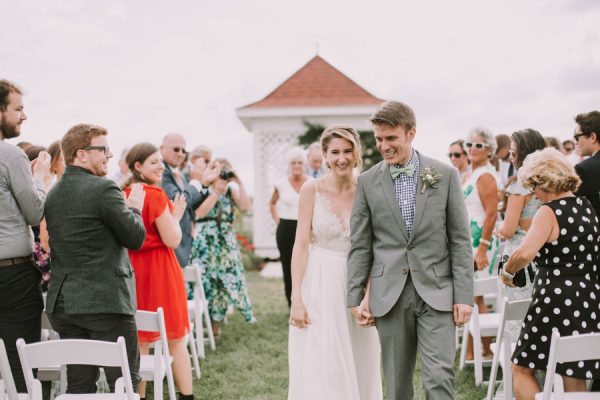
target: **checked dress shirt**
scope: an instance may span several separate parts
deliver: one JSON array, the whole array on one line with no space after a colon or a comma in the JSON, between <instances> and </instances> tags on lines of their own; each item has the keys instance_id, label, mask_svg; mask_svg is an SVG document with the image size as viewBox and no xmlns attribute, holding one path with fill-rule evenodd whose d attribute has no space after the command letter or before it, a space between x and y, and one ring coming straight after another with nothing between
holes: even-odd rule
<instances>
[{"instance_id":1,"label":"checked dress shirt","mask_svg":"<svg viewBox=\"0 0 600 400\"><path fill-rule=\"evenodd\" d=\"M419 171L419 158L417 153L413 149L413 151L410 161L404 165L399 165L402 167L412 165L414 169L414 173L411 177L401 172L393 181L396 198L401 210L405 223L409 237L411 236L414 221L416 206L416 195L418 183Z\"/></svg>"}]
</instances>

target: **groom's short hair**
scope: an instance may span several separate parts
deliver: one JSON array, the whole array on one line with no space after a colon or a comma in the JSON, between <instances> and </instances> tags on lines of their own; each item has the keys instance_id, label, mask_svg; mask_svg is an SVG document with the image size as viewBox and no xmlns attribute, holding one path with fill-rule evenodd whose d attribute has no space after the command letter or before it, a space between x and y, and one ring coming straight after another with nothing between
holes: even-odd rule
<instances>
[{"instance_id":1,"label":"groom's short hair","mask_svg":"<svg viewBox=\"0 0 600 400\"><path fill-rule=\"evenodd\" d=\"M375 125L388 125L394 128L401 126L408 131L409 130L416 127L416 118L413 109L407 104L397 101L386 101L380 105L371 117L370 122Z\"/></svg>"}]
</instances>

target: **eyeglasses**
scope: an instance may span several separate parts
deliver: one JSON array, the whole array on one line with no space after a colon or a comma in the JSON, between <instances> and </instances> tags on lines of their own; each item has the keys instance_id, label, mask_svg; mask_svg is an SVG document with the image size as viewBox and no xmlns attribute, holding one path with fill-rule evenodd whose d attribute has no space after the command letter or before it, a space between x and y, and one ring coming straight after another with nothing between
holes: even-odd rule
<instances>
[{"instance_id":1,"label":"eyeglasses","mask_svg":"<svg viewBox=\"0 0 600 400\"><path fill-rule=\"evenodd\" d=\"M451 158L461 158L463 154L464 153L456 152L450 152L452 153L448 153L448 157Z\"/></svg>"},{"instance_id":2,"label":"eyeglasses","mask_svg":"<svg viewBox=\"0 0 600 400\"><path fill-rule=\"evenodd\" d=\"M110 154L110 150L109 146L88 146L81 149L82 150L97 150L101 151L106 155Z\"/></svg>"},{"instance_id":3,"label":"eyeglasses","mask_svg":"<svg viewBox=\"0 0 600 400\"><path fill-rule=\"evenodd\" d=\"M574 139L577 143L579 142L579 138L582 136L588 136L587 134L583 133L575 133L573 137Z\"/></svg>"},{"instance_id":4,"label":"eyeglasses","mask_svg":"<svg viewBox=\"0 0 600 400\"><path fill-rule=\"evenodd\" d=\"M465 142L464 145L467 148L475 147L477 149L482 149L486 147L490 147L490 145L486 143L479 143Z\"/></svg>"},{"instance_id":5,"label":"eyeglasses","mask_svg":"<svg viewBox=\"0 0 600 400\"><path fill-rule=\"evenodd\" d=\"M185 154L188 152L184 149L186 148L180 147L172 147L172 149L174 152L179 153Z\"/></svg>"}]
</instances>

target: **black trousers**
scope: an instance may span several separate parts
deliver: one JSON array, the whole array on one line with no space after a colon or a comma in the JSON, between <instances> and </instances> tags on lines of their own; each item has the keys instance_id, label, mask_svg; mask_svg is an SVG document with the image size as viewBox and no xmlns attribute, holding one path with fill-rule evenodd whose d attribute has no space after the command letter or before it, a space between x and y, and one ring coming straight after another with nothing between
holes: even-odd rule
<instances>
[{"instance_id":1,"label":"black trousers","mask_svg":"<svg viewBox=\"0 0 600 400\"><path fill-rule=\"evenodd\" d=\"M31 262L17 265L0 267L0 337L4 342L7 352L8 359L18 392L23 393L27 391L23 374L16 347L16 340L21 337L28 343L40 341L41 325L41 314L43 310L43 301L40 283L41 279L40 273Z\"/></svg>"},{"instance_id":2,"label":"black trousers","mask_svg":"<svg viewBox=\"0 0 600 400\"><path fill-rule=\"evenodd\" d=\"M86 339L116 342L119 336L123 336L125 340L131 378L135 392L140 381L139 371L140 357L135 317L130 315L102 313L94 314L64 314L64 298L60 294L53 313L48 315L49 320L62 339ZM96 393L96 383L99 377L99 367L83 365L69 365L67 369L67 393ZM104 368L110 391L114 391L115 381L122 376L120 368Z\"/></svg>"},{"instance_id":3,"label":"black trousers","mask_svg":"<svg viewBox=\"0 0 600 400\"><path fill-rule=\"evenodd\" d=\"M276 232L276 239L277 245L280 255L280 259L283 270L283 277L285 289L285 295L289 306L291 306L292 276L291 278L291 264L292 254L295 238L297 224L297 220L292 220L280 219Z\"/></svg>"}]
</instances>

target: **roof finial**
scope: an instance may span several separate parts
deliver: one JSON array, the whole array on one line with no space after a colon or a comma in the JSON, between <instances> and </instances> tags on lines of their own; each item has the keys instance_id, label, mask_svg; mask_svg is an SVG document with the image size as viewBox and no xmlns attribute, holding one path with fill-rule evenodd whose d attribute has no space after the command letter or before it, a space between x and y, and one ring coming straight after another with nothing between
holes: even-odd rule
<instances>
[{"instance_id":1,"label":"roof finial","mask_svg":"<svg viewBox=\"0 0 600 400\"><path fill-rule=\"evenodd\" d=\"M319 42L317 42L315 43L316 47L316 56L319 56Z\"/></svg>"}]
</instances>

